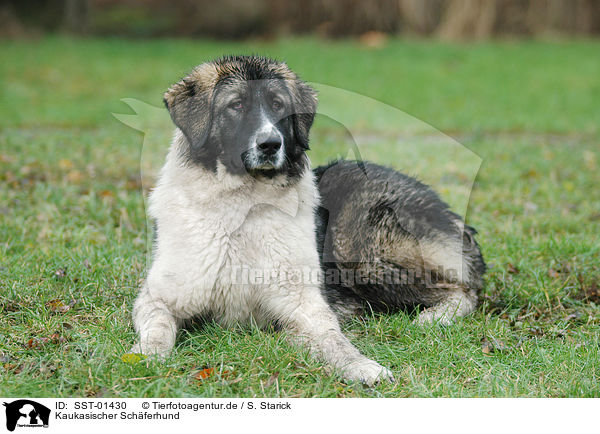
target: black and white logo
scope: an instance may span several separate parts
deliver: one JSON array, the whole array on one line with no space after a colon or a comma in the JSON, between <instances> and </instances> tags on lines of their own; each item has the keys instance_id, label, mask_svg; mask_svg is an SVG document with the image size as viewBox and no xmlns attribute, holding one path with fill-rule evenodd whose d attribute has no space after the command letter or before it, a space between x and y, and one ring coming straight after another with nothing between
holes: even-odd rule
<instances>
[{"instance_id":1,"label":"black and white logo","mask_svg":"<svg viewBox=\"0 0 600 434\"><path fill-rule=\"evenodd\" d=\"M51 410L43 405L31 400L22 399L24 400L17 400L10 403L2 403L6 408L6 426L9 431L14 431L16 427L25 427L29 428L42 427L48 427L50 414Z\"/></svg>"}]
</instances>

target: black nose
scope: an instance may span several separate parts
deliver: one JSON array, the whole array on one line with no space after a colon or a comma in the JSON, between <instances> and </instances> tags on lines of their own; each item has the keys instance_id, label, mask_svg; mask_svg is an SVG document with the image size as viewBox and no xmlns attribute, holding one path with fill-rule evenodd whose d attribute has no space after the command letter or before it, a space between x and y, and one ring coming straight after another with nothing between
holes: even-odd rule
<instances>
[{"instance_id":1,"label":"black nose","mask_svg":"<svg viewBox=\"0 0 600 434\"><path fill-rule=\"evenodd\" d=\"M277 140L268 140L257 145L259 149L268 155L272 155L274 154L280 149L281 145L281 141Z\"/></svg>"}]
</instances>

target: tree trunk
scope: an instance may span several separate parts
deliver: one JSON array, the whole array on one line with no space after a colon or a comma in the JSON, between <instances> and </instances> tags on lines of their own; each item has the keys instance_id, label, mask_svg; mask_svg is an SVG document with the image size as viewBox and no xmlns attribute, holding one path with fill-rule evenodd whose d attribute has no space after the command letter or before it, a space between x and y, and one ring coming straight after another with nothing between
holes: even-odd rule
<instances>
[{"instance_id":1,"label":"tree trunk","mask_svg":"<svg viewBox=\"0 0 600 434\"><path fill-rule=\"evenodd\" d=\"M402 23L402 29L411 33L416 33L422 35L428 35L434 32L440 23L444 8L444 4L443 0L399 0L399 6Z\"/></svg>"},{"instance_id":2,"label":"tree trunk","mask_svg":"<svg viewBox=\"0 0 600 434\"><path fill-rule=\"evenodd\" d=\"M480 39L485 37L489 37L493 34L497 17L498 1L466 0L449 0L447 3L447 8L437 32L440 37L447 39Z\"/></svg>"},{"instance_id":3,"label":"tree trunk","mask_svg":"<svg viewBox=\"0 0 600 434\"><path fill-rule=\"evenodd\" d=\"M67 31L79 34L84 34L88 32L89 28L89 0L65 0L64 19L64 26Z\"/></svg>"}]
</instances>

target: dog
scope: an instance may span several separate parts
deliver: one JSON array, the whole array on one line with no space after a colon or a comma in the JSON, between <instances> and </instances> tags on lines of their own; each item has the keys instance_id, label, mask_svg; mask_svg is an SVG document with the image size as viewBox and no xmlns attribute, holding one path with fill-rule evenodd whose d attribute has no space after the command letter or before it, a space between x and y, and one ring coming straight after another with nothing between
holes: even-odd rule
<instances>
[{"instance_id":1,"label":"dog","mask_svg":"<svg viewBox=\"0 0 600 434\"><path fill-rule=\"evenodd\" d=\"M349 381L358 381L369 385L394 379L391 371L361 354L342 333L339 322L348 316L373 311L392 311L418 306L426 307L416 321L447 323L474 310L485 267L473 230L464 224L431 189L413 179L372 163L340 161L312 170L306 153L309 149L309 132L317 110L317 93L283 63L259 56L228 56L200 65L165 92L164 102L176 127L172 144L155 188L150 193L148 212L157 227L152 264L133 307L133 323L139 339L131 351L164 358L174 346L178 329L194 318L210 318L224 326L253 323L261 327L273 324L286 331L291 341L305 347ZM409 279L370 281L369 276L386 271L418 270L418 276ZM349 268L356 272L367 279L347 278Z\"/></svg>"}]
</instances>

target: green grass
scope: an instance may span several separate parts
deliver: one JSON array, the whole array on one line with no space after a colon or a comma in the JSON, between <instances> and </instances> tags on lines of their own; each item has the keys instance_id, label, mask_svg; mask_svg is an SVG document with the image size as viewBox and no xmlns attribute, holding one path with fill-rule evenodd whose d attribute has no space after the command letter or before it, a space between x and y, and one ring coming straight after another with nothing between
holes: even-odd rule
<instances>
[{"instance_id":1,"label":"green grass","mask_svg":"<svg viewBox=\"0 0 600 434\"><path fill-rule=\"evenodd\" d=\"M591 41L481 43L465 45L395 39L381 49L370 50L350 41L329 42L312 39L235 43L170 40L142 41L51 38L27 41L0 41L0 373L0 396L300 396L304 397L491 396L600 396L600 108L600 43ZM395 115L364 114L363 106L346 105L321 92L321 102L346 119L363 157L416 174L435 185L445 199L458 206L465 198L470 201L466 220L480 231L479 240L490 267L480 309L451 327L417 327L406 314L370 317L343 325L348 336L366 354L392 369L398 381L371 389L344 383L303 351L289 346L281 333L245 328L226 330L212 324L182 332L173 355L164 363L127 363L121 359L134 340L129 311L146 266L146 220L139 167L158 146L166 147L171 128L154 131L142 153L143 134L117 121L111 113L133 113L119 100L131 97L159 107L164 89L200 61L230 52L261 53L285 59L304 79L362 94L391 105L423 121L414 130L391 121ZM348 130L321 116L313 128L311 159L318 165L349 149ZM431 145L448 139L426 124L446 132L482 158L471 196L464 196L472 173L463 173L464 160L430 155ZM204 379L197 373L212 367L215 373Z\"/></svg>"}]
</instances>

